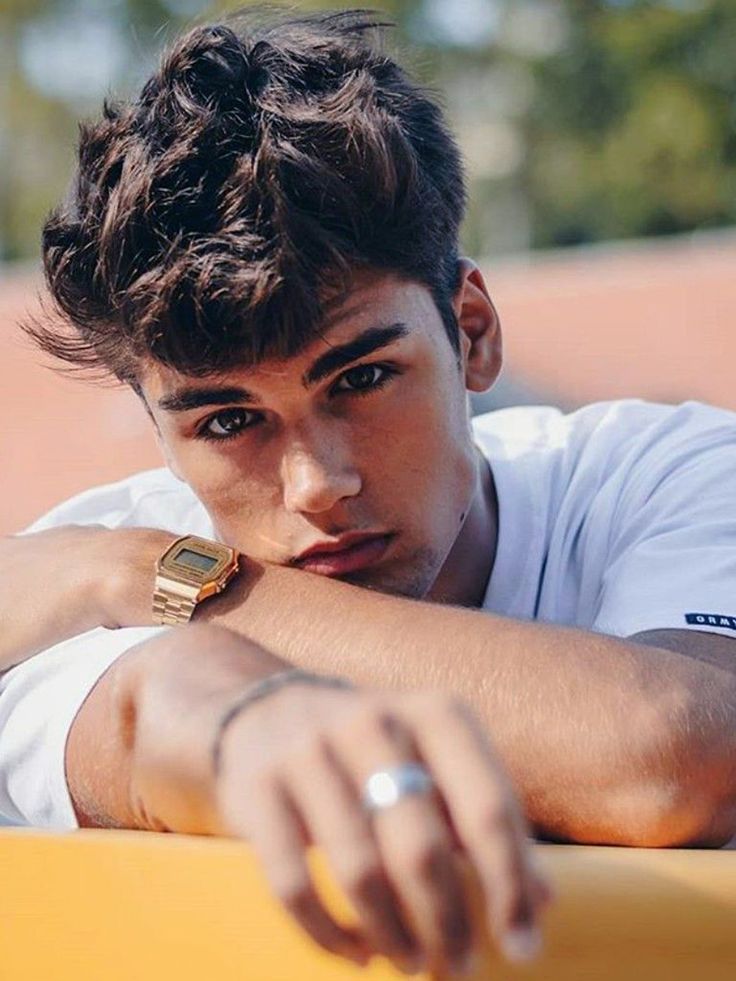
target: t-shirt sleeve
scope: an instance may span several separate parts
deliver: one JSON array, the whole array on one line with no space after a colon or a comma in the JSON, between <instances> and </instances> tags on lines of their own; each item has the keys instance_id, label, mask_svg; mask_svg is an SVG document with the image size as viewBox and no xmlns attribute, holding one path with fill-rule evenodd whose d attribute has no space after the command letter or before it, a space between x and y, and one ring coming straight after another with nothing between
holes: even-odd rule
<instances>
[{"instance_id":1,"label":"t-shirt sleeve","mask_svg":"<svg viewBox=\"0 0 736 981\"><path fill-rule=\"evenodd\" d=\"M77 712L99 679L115 660L128 650L170 627L142 627L111 630L99 628L56 645L0 675L0 823L23 824L60 829L77 828L77 823L67 785L64 762L67 737Z\"/></svg>"},{"instance_id":2,"label":"t-shirt sleeve","mask_svg":"<svg viewBox=\"0 0 736 981\"><path fill-rule=\"evenodd\" d=\"M110 630L99 628L67 640L40 653L0 675L0 823L26 824L56 828L75 828L77 824L66 781L64 762L66 741L76 714L101 676L124 652L170 627L151 627ZM169 472L163 469L139 473L116 483L90 489L54 507L21 533L28 534L67 524L102 524L112 528L133 525L179 528L189 527L194 500L179 482L172 484Z\"/></svg>"},{"instance_id":3,"label":"t-shirt sleeve","mask_svg":"<svg viewBox=\"0 0 736 981\"><path fill-rule=\"evenodd\" d=\"M736 655L736 429L731 414L723 414L721 423L696 433L686 428L679 442L667 439L633 469L629 485L612 520L610 549L602 581L594 630L624 637L648 630L668 628L714 632L734 638Z\"/></svg>"}]
</instances>

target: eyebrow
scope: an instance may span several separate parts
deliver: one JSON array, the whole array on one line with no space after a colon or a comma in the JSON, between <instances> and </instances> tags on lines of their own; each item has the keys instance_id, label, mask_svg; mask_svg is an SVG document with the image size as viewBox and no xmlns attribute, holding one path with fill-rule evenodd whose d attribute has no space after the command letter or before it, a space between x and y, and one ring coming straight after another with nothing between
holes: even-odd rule
<instances>
[{"instance_id":1,"label":"eyebrow","mask_svg":"<svg viewBox=\"0 0 736 981\"><path fill-rule=\"evenodd\" d=\"M162 410L172 412L184 412L205 406L253 403L257 401L256 397L246 389L234 386L226 387L205 387L181 389L163 397L158 400L158 405Z\"/></svg>"},{"instance_id":2,"label":"eyebrow","mask_svg":"<svg viewBox=\"0 0 736 981\"><path fill-rule=\"evenodd\" d=\"M320 356L302 376L302 383L305 388L311 387L339 369L359 359L384 348L411 332L405 323L396 323L388 326L370 328L352 340L335 346ZM158 399L159 409L171 412L184 412L207 406L257 403L259 399L251 392L240 386L182 388Z\"/></svg>"},{"instance_id":3,"label":"eyebrow","mask_svg":"<svg viewBox=\"0 0 736 981\"><path fill-rule=\"evenodd\" d=\"M408 334L410 329L403 323L395 323L389 326L370 328L350 341L335 346L318 358L302 377L304 387L309 388L342 367L385 347Z\"/></svg>"}]
</instances>

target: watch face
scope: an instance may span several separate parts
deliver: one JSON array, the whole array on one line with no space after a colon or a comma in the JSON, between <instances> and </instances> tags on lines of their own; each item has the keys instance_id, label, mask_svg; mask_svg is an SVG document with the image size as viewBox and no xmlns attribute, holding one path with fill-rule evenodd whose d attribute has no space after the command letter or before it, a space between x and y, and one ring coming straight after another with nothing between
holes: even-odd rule
<instances>
[{"instance_id":1,"label":"watch face","mask_svg":"<svg viewBox=\"0 0 736 981\"><path fill-rule=\"evenodd\" d=\"M194 536L187 536L182 540L177 541L160 560L160 572L169 574L181 581L205 585L209 582L217 581L233 561L233 553L228 547Z\"/></svg>"},{"instance_id":2,"label":"watch face","mask_svg":"<svg viewBox=\"0 0 736 981\"><path fill-rule=\"evenodd\" d=\"M221 560L216 557L205 555L190 549L184 548L175 555L174 562L205 572L209 572L216 567Z\"/></svg>"}]
</instances>

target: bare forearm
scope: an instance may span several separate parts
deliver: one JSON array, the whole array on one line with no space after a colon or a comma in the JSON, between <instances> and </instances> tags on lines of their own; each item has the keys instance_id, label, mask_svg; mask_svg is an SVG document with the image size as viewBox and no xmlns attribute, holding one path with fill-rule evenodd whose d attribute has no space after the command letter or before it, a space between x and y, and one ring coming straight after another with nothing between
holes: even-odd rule
<instances>
[{"instance_id":1,"label":"bare forearm","mask_svg":"<svg viewBox=\"0 0 736 981\"><path fill-rule=\"evenodd\" d=\"M533 823L546 835L576 840L632 844L672 844L690 841L716 842L729 837L728 828L712 828L711 816L736 807L725 795L736 785L734 731L735 677L664 644L653 647L573 629L514 621L473 610L419 602L366 590L294 569L257 565L245 560L243 574L222 595L200 604L195 619L228 627L289 662L322 673L343 675L359 683L398 689L434 689L459 696L474 706L507 762ZM167 543L165 532L122 532L118 582L108 592L110 621L122 625L150 624L154 563Z\"/></svg>"},{"instance_id":2,"label":"bare forearm","mask_svg":"<svg viewBox=\"0 0 736 981\"><path fill-rule=\"evenodd\" d=\"M461 962L474 941L465 888L457 863L458 844L477 873L476 880L487 896L490 927L511 958L537 948L536 916L550 893L526 859L526 827L508 781L473 719L446 698L361 690L354 687L286 674L265 689L251 684L283 670L287 665L234 632L195 623L163 634L124 655L94 689L75 721L68 744L67 775L81 824L234 836L248 841L259 857L273 892L322 946L364 964L374 951L404 963L419 956L445 974L447 964ZM456 830L453 836L435 811L433 797L424 794L410 814L396 812L399 838L393 848L379 849L370 816L360 802L359 789L385 753L419 745ZM346 926L333 920L314 889L304 851L308 843L322 848L362 922ZM425 875L429 863L443 874ZM457 781L455 760L466 779ZM370 877L370 896L363 884Z\"/></svg>"},{"instance_id":3,"label":"bare forearm","mask_svg":"<svg viewBox=\"0 0 736 981\"><path fill-rule=\"evenodd\" d=\"M578 630L519 622L476 611L418 602L372 592L293 570L268 567L253 579L247 576L224 596L204 604L197 616L245 634L291 662L318 671L344 675L359 683L400 688L431 688L454 693L473 704L501 752L524 799L529 817L545 834L582 841L665 844L687 835L688 814L678 823L678 780L689 764L697 768L697 742L689 732L687 747L671 742L676 718L687 716L689 694L700 666L681 655ZM672 826L656 827L659 813L671 815Z\"/></svg>"}]
</instances>

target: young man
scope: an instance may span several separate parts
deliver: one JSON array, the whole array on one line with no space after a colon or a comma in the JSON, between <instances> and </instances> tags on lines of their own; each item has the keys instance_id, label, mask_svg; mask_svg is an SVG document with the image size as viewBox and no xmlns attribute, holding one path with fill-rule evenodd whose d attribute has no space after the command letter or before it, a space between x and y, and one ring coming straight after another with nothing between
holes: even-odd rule
<instances>
[{"instance_id":1,"label":"young man","mask_svg":"<svg viewBox=\"0 0 736 981\"><path fill-rule=\"evenodd\" d=\"M495 867L484 846L505 844L504 924L531 919L541 890L521 873L523 851L502 830L517 821L473 730L448 697L469 703L501 751L537 834L564 840L639 845L724 844L736 831L736 488L734 415L700 405L596 404L567 418L550 409L509 410L469 422L466 394L492 385L501 367L500 323L478 268L456 254L465 197L459 156L437 108L370 39L371 21L345 13L248 32L235 25L197 29L177 43L134 104L113 108L82 134L77 177L70 201L46 223L43 254L50 290L75 331L35 328L43 348L78 366L102 368L135 387L150 413L169 467L80 495L4 546L18 574L7 663L43 650L5 675L0 703L0 808L13 818L40 823L239 830L260 845L275 882L322 943L346 951L351 941L314 904L295 854L307 836L364 859L359 897L374 948L409 954L402 928L376 920L388 892L375 848L401 889L401 855L423 850L407 881L419 884L408 900L425 948L456 957L439 911L461 908L447 853L449 831L425 793L402 800L402 821L360 823L334 767L357 774L424 760L450 804L453 830L489 884ZM341 729L348 697L343 691L291 683L237 713L243 682L283 671L286 665L397 693L379 697ZM222 595L203 600L200 587L213 561L229 562L220 542L242 552L240 574L215 581ZM281 770L270 747L301 742L299 759ZM211 747L216 754L232 777L225 792L213 776ZM162 631L150 624L188 620L199 623ZM437 701L407 694L420 688L442 692ZM319 806L304 786L322 780ZM176 545L185 533L207 540Z\"/></svg>"}]
</instances>

